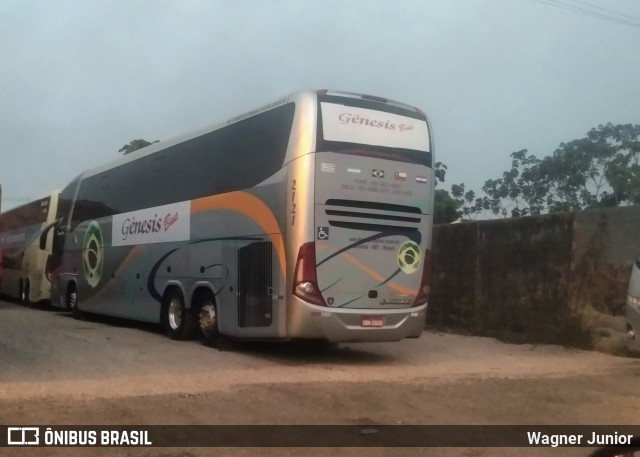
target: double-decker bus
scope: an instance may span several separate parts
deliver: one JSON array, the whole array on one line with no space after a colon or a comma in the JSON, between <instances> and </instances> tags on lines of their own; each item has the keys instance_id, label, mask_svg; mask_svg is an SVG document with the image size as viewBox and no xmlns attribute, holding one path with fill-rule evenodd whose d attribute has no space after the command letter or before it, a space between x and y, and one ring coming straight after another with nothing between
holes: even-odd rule
<instances>
[{"instance_id":1,"label":"double-decker bus","mask_svg":"<svg viewBox=\"0 0 640 457\"><path fill-rule=\"evenodd\" d=\"M298 92L216 126L135 151L110 164L82 173L61 192L62 205L71 209L56 231L57 257L53 285L54 304L71 310L75 316L88 312L163 324L169 337L184 340L198 333L210 343L220 336L259 339L322 339L334 342L361 341L393 341L420 335L424 327L429 290L433 198L432 141L427 116L417 108L382 98L323 90Z\"/></svg>"},{"instance_id":2,"label":"double-decker bus","mask_svg":"<svg viewBox=\"0 0 640 457\"><path fill-rule=\"evenodd\" d=\"M18 299L22 304L31 304L50 299L51 285L51 260L53 236L48 229L52 227L58 217L58 210L59 192L56 191L45 197L0 214L0 246L2 270L2 278L0 282L0 293L7 296Z\"/></svg>"}]
</instances>

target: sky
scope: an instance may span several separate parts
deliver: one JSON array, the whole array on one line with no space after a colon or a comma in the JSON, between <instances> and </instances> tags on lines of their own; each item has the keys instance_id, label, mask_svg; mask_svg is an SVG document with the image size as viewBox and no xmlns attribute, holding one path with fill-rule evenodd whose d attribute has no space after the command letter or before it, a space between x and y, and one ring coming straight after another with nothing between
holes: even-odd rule
<instances>
[{"instance_id":1,"label":"sky","mask_svg":"<svg viewBox=\"0 0 640 457\"><path fill-rule=\"evenodd\" d=\"M525 148L538 157L551 154L560 143L583 137L590 129L604 123L640 124L640 1L634 0L139 0L1 0L0 7L0 179L3 211L61 188L83 171L118 158L118 150L132 139L163 140L219 122L302 89L331 89L379 95L424 109L432 122L436 160L448 165L445 187L462 182L478 192L486 179L497 178L510 167L510 153ZM632 27L584 13L584 9L625 20L638 23Z\"/></svg>"}]
</instances>

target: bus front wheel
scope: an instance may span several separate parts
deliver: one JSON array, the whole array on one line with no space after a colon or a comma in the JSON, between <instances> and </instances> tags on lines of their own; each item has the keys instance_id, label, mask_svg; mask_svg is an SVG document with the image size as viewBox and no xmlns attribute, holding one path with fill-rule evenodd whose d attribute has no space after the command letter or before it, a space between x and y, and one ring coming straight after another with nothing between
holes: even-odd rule
<instances>
[{"instance_id":1,"label":"bus front wheel","mask_svg":"<svg viewBox=\"0 0 640 457\"><path fill-rule=\"evenodd\" d=\"M29 306L30 304L30 284L28 279L27 279L23 282L21 279L20 284L20 291L19 300L21 304L25 306Z\"/></svg>"},{"instance_id":2,"label":"bus front wheel","mask_svg":"<svg viewBox=\"0 0 640 457\"><path fill-rule=\"evenodd\" d=\"M23 304L30 307L34 307L36 305L31 301L30 292L30 283L29 279L26 279L25 283L24 290Z\"/></svg>"},{"instance_id":3,"label":"bus front wheel","mask_svg":"<svg viewBox=\"0 0 640 457\"><path fill-rule=\"evenodd\" d=\"M71 312L72 317L75 319L80 320L84 317L83 312L79 309L78 298L77 290L74 284L70 284L67 291L67 307Z\"/></svg>"},{"instance_id":4,"label":"bus front wheel","mask_svg":"<svg viewBox=\"0 0 640 457\"><path fill-rule=\"evenodd\" d=\"M220 340L220 336L218 322L218 317L215 299L214 295L208 291L199 295L194 302L194 307L198 312L198 322L202 341L206 346L218 347Z\"/></svg>"},{"instance_id":5,"label":"bus front wheel","mask_svg":"<svg viewBox=\"0 0 640 457\"><path fill-rule=\"evenodd\" d=\"M196 317L192 311L186 308L182 293L177 288L172 288L167 291L163 300L162 311L162 324L168 337L175 340L181 340L192 339L195 335L197 322Z\"/></svg>"}]
</instances>

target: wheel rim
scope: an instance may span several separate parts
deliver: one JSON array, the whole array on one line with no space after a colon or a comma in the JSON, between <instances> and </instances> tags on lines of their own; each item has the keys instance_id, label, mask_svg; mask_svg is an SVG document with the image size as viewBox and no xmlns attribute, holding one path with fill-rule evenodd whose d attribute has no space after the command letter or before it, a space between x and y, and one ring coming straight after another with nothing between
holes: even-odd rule
<instances>
[{"instance_id":1,"label":"wheel rim","mask_svg":"<svg viewBox=\"0 0 640 457\"><path fill-rule=\"evenodd\" d=\"M200 328L203 334L208 337L212 336L216 332L217 319L216 312L214 304L210 301L206 301L202 306L200 311L199 318L199 322Z\"/></svg>"},{"instance_id":2,"label":"wheel rim","mask_svg":"<svg viewBox=\"0 0 640 457\"><path fill-rule=\"evenodd\" d=\"M74 291L69 294L69 308L73 310L76 309L77 303L77 293Z\"/></svg>"},{"instance_id":3,"label":"wheel rim","mask_svg":"<svg viewBox=\"0 0 640 457\"><path fill-rule=\"evenodd\" d=\"M168 319L171 329L175 330L179 328L182 320L182 305L179 299L174 298L169 302L168 313Z\"/></svg>"}]
</instances>

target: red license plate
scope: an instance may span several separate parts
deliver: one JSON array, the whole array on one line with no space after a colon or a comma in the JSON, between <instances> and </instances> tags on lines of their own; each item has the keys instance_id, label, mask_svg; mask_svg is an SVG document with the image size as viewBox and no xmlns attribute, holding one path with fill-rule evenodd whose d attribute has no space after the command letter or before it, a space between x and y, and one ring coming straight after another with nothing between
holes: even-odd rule
<instances>
[{"instance_id":1,"label":"red license plate","mask_svg":"<svg viewBox=\"0 0 640 457\"><path fill-rule=\"evenodd\" d=\"M361 325L363 327L383 327L384 323L384 318L380 316L362 316Z\"/></svg>"}]
</instances>

